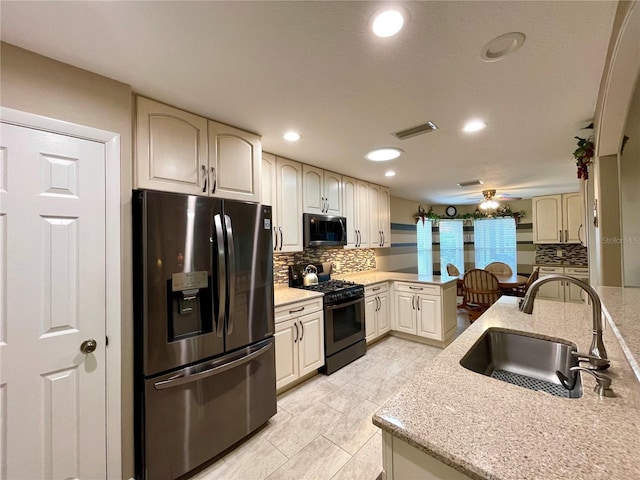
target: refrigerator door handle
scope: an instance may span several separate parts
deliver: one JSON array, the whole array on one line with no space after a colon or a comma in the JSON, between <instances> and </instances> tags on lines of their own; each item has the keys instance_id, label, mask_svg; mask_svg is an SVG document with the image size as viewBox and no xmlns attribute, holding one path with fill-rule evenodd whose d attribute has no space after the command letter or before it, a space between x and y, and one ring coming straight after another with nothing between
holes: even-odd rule
<instances>
[{"instance_id":1,"label":"refrigerator door handle","mask_svg":"<svg viewBox=\"0 0 640 480\"><path fill-rule=\"evenodd\" d=\"M218 337L222 337L224 329L224 320L226 313L226 263L222 225L221 214L216 214L214 217L214 225L217 241L218 269L218 280L219 306L216 332Z\"/></svg>"},{"instance_id":2,"label":"refrigerator door handle","mask_svg":"<svg viewBox=\"0 0 640 480\"><path fill-rule=\"evenodd\" d=\"M191 375L182 375L170 378L170 379L154 383L154 388L157 390L161 390L170 388L188 383L192 383L229 370L245 364L266 353L273 347L273 343L269 343L261 348L245 356L225 364Z\"/></svg>"},{"instance_id":3,"label":"refrigerator door handle","mask_svg":"<svg viewBox=\"0 0 640 480\"><path fill-rule=\"evenodd\" d=\"M235 249L232 224L231 219L228 215L225 215L225 223L227 236L228 254L228 260L229 282L228 291L229 307L228 309L229 313L228 317L227 334L231 334L233 330L234 324L235 298L236 268L235 270Z\"/></svg>"}]
</instances>

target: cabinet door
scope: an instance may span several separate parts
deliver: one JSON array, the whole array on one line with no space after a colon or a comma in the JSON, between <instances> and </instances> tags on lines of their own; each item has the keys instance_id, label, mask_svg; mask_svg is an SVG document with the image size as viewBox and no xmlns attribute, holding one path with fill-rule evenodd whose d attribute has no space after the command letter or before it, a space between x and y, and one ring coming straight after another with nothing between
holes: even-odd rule
<instances>
[{"instance_id":1,"label":"cabinet door","mask_svg":"<svg viewBox=\"0 0 640 480\"><path fill-rule=\"evenodd\" d=\"M379 203L379 227L382 233L382 247L387 248L391 246L391 233L390 210L390 194L389 189L380 186Z\"/></svg>"},{"instance_id":2,"label":"cabinet door","mask_svg":"<svg viewBox=\"0 0 640 480\"><path fill-rule=\"evenodd\" d=\"M378 185L369 184L368 189L369 234L369 243L371 248L376 248L382 246L382 235L379 220L379 199L380 191Z\"/></svg>"},{"instance_id":3,"label":"cabinet door","mask_svg":"<svg viewBox=\"0 0 640 480\"><path fill-rule=\"evenodd\" d=\"M305 164L303 167L303 209L304 213L323 214L326 204L323 189L323 170Z\"/></svg>"},{"instance_id":4,"label":"cabinet door","mask_svg":"<svg viewBox=\"0 0 640 480\"><path fill-rule=\"evenodd\" d=\"M276 251L279 246L278 225L278 221L276 203L276 194L277 184L276 179L277 175L276 168L276 158L274 155L262 152L261 195L261 204L272 206L272 222L273 244L273 250Z\"/></svg>"},{"instance_id":5,"label":"cabinet door","mask_svg":"<svg viewBox=\"0 0 640 480\"><path fill-rule=\"evenodd\" d=\"M326 202L325 214L336 216L343 216L342 211L342 176L332 172L324 171L324 179L323 183L324 189L324 195Z\"/></svg>"},{"instance_id":6,"label":"cabinet door","mask_svg":"<svg viewBox=\"0 0 640 480\"><path fill-rule=\"evenodd\" d=\"M298 322L300 329L300 339L298 343L299 353L299 376L303 376L319 368L324 365L324 339L323 310L299 317Z\"/></svg>"},{"instance_id":7,"label":"cabinet door","mask_svg":"<svg viewBox=\"0 0 640 480\"><path fill-rule=\"evenodd\" d=\"M368 199L368 184L358 180L356 183L356 228L358 232L359 240L357 244L358 247L369 248L370 239L369 234Z\"/></svg>"},{"instance_id":8,"label":"cabinet door","mask_svg":"<svg viewBox=\"0 0 640 480\"><path fill-rule=\"evenodd\" d=\"M180 193L206 195L205 180L208 174L207 141L207 120L203 118L143 97L137 97L136 144L134 187Z\"/></svg>"},{"instance_id":9,"label":"cabinet door","mask_svg":"<svg viewBox=\"0 0 640 480\"><path fill-rule=\"evenodd\" d=\"M396 308L395 310L396 314L395 324L398 331L410 334L416 334L416 309L415 311L416 294L399 292L395 294Z\"/></svg>"},{"instance_id":10,"label":"cabinet door","mask_svg":"<svg viewBox=\"0 0 640 480\"><path fill-rule=\"evenodd\" d=\"M379 299L379 308L377 314L377 321L376 328L378 336L390 330L390 292L381 293L378 297Z\"/></svg>"},{"instance_id":11,"label":"cabinet door","mask_svg":"<svg viewBox=\"0 0 640 480\"><path fill-rule=\"evenodd\" d=\"M299 333L300 327L296 325L297 319L293 319L275 325L275 332L274 336L275 342L276 376L276 389L282 388L299 377L298 348Z\"/></svg>"},{"instance_id":12,"label":"cabinet door","mask_svg":"<svg viewBox=\"0 0 640 480\"><path fill-rule=\"evenodd\" d=\"M441 300L439 296L421 295L417 295L417 326L418 330L417 334L420 336L437 340L442 340L441 325Z\"/></svg>"},{"instance_id":13,"label":"cabinet door","mask_svg":"<svg viewBox=\"0 0 640 480\"><path fill-rule=\"evenodd\" d=\"M377 337L376 320L378 303L376 295L372 295L365 298L365 331L366 341L369 342Z\"/></svg>"},{"instance_id":14,"label":"cabinet door","mask_svg":"<svg viewBox=\"0 0 640 480\"><path fill-rule=\"evenodd\" d=\"M261 140L259 136L217 122L209 121L209 194L217 197L256 202L260 202Z\"/></svg>"},{"instance_id":15,"label":"cabinet door","mask_svg":"<svg viewBox=\"0 0 640 480\"><path fill-rule=\"evenodd\" d=\"M347 227L347 244L345 248L353 248L356 246L357 238L357 223L356 219L357 191L357 180L349 177L343 177L343 215L346 219Z\"/></svg>"},{"instance_id":16,"label":"cabinet door","mask_svg":"<svg viewBox=\"0 0 640 480\"><path fill-rule=\"evenodd\" d=\"M277 157L276 164L277 183L276 190L276 215L278 219L278 252L303 251L302 221L302 166L300 163Z\"/></svg>"},{"instance_id":17,"label":"cabinet door","mask_svg":"<svg viewBox=\"0 0 640 480\"><path fill-rule=\"evenodd\" d=\"M584 303L587 301L588 297L584 290L576 285L571 283L567 282L564 289L565 301L573 303ZM566 272L566 274L583 281L588 284L590 279L587 276L583 277L573 274Z\"/></svg>"},{"instance_id":18,"label":"cabinet door","mask_svg":"<svg viewBox=\"0 0 640 480\"><path fill-rule=\"evenodd\" d=\"M541 286L537 293L536 298L547 300L564 301L564 286L562 281L552 281ZM539 277L541 278L553 274L562 274L563 271L562 267L555 268L551 267L540 267L540 272Z\"/></svg>"},{"instance_id":19,"label":"cabinet door","mask_svg":"<svg viewBox=\"0 0 640 480\"><path fill-rule=\"evenodd\" d=\"M579 235L579 229L581 228L583 220L582 217L582 201L579 193L571 193L562 195L563 213L563 241L566 243L581 243Z\"/></svg>"},{"instance_id":20,"label":"cabinet door","mask_svg":"<svg viewBox=\"0 0 640 480\"><path fill-rule=\"evenodd\" d=\"M562 243L561 233L563 229L562 220L562 195L552 195L541 197L534 197L532 201L533 219L532 218L533 234L533 243Z\"/></svg>"}]
</instances>

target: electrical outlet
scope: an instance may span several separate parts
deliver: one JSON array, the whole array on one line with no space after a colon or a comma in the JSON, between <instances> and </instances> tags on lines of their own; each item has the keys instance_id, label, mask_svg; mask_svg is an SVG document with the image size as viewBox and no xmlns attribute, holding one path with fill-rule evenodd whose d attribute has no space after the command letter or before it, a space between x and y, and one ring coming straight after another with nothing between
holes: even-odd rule
<instances>
[{"instance_id":1,"label":"electrical outlet","mask_svg":"<svg viewBox=\"0 0 640 480\"><path fill-rule=\"evenodd\" d=\"M563 250L559 249L556 250L556 255L558 258L562 258L563 256Z\"/></svg>"}]
</instances>

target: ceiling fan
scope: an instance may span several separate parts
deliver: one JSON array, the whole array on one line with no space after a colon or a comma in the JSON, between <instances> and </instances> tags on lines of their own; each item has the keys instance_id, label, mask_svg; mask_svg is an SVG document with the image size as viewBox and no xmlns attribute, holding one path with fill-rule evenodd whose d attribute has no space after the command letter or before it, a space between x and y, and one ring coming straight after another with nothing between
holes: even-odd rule
<instances>
[{"instance_id":1,"label":"ceiling fan","mask_svg":"<svg viewBox=\"0 0 640 480\"><path fill-rule=\"evenodd\" d=\"M501 202L517 200L521 200L523 197L518 197L507 194L502 194L496 195L496 189L488 189L482 191L484 199L479 206L482 209L495 209L499 207L499 201Z\"/></svg>"}]
</instances>

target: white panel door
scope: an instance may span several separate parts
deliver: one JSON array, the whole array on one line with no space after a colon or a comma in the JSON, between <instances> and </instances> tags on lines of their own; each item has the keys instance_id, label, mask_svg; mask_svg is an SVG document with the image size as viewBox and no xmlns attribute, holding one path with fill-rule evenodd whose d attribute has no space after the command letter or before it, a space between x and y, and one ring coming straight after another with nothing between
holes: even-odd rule
<instances>
[{"instance_id":1,"label":"white panel door","mask_svg":"<svg viewBox=\"0 0 640 480\"><path fill-rule=\"evenodd\" d=\"M583 222L582 211L582 200L579 193L573 193L571 194L564 194L562 197L563 221L564 232L563 241L566 243L581 243L579 232Z\"/></svg>"},{"instance_id":2,"label":"white panel door","mask_svg":"<svg viewBox=\"0 0 640 480\"><path fill-rule=\"evenodd\" d=\"M380 335L390 330L390 304L389 306L390 292L381 293L378 297L379 301L377 317L377 334Z\"/></svg>"},{"instance_id":3,"label":"white panel door","mask_svg":"<svg viewBox=\"0 0 640 480\"><path fill-rule=\"evenodd\" d=\"M369 224L369 243L372 248L382 246L382 232L380 228L379 215L379 188L377 185L369 184L368 189L368 202Z\"/></svg>"},{"instance_id":4,"label":"white panel door","mask_svg":"<svg viewBox=\"0 0 640 480\"><path fill-rule=\"evenodd\" d=\"M369 236L369 231L368 184L359 180L356 183L356 227L358 235L358 242L356 247L369 248L370 237Z\"/></svg>"},{"instance_id":5,"label":"white panel door","mask_svg":"<svg viewBox=\"0 0 640 480\"><path fill-rule=\"evenodd\" d=\"M277 175L276 202L276 207L278 223L278 230L279 244L277 250L279 252L303 251L302 218L302 166L300 163L277 157L276 170Z\"/></svg>"},{"instance_id":6,"label":"white panel door","mask_svg":"<svg viewBox=\"0 0 640 480\"><path fill-rule=\"evenodd\" d=\"M352 248L356 247L357 239L357 221L356 217L357 201L357 192L356 188L357 180L349 177L343 177L343 215L346 219L347 227L347 244L345 248Z\"/></svg>"},{"instance_id":7,"label":"white panel door","mask_svg":"<svg viewBox=\"0 0 640 480\"><path fill-rule=\"evenodd\" d=\"M382 247L390 247L391 243L391 232L390 209L390 194L389 189L382 187L380 188L379 203L379 219L380 229L382 233Z\"/></svg>"},{"instance_id":8,"label":"white panel door","mask_svg":"<svg viewBox=\"0 0 640 480\"><path fill-rule=\"evenodd\" d=\"M534 197L532 201L533 219L532 218L533 234L533 243L537 243L541 244L548 243L561 243L562 239L562 195L551 195L542 197Z\"/></svg>"},{"instance_id":9,"label":"white panel door","mask_svg":"<svg viewBox=\"0 0 640 480\"><path fill-rule=\"evenodd\" d=\"M105 336L105 148L103 144L2 123L0 133L2 172L0 224L0 280L2 296L0 307L0 416L2 423L0 471L5 479L21 479L106 478ZM98 345L93 353L82 353L80 347L84 340L94 339Z\"/></svg>"},{"instance_id":10,"label":"white panel door","mask_svg":"<svg viewBox=\"0 0 640 480\"><path fill-rule=\"evenodd\" d=\"M342 176L332 172L324 171L323 187L326 204L325 213L334 216L343 216L342 211Z\"/></svg>"}]
</instances>

